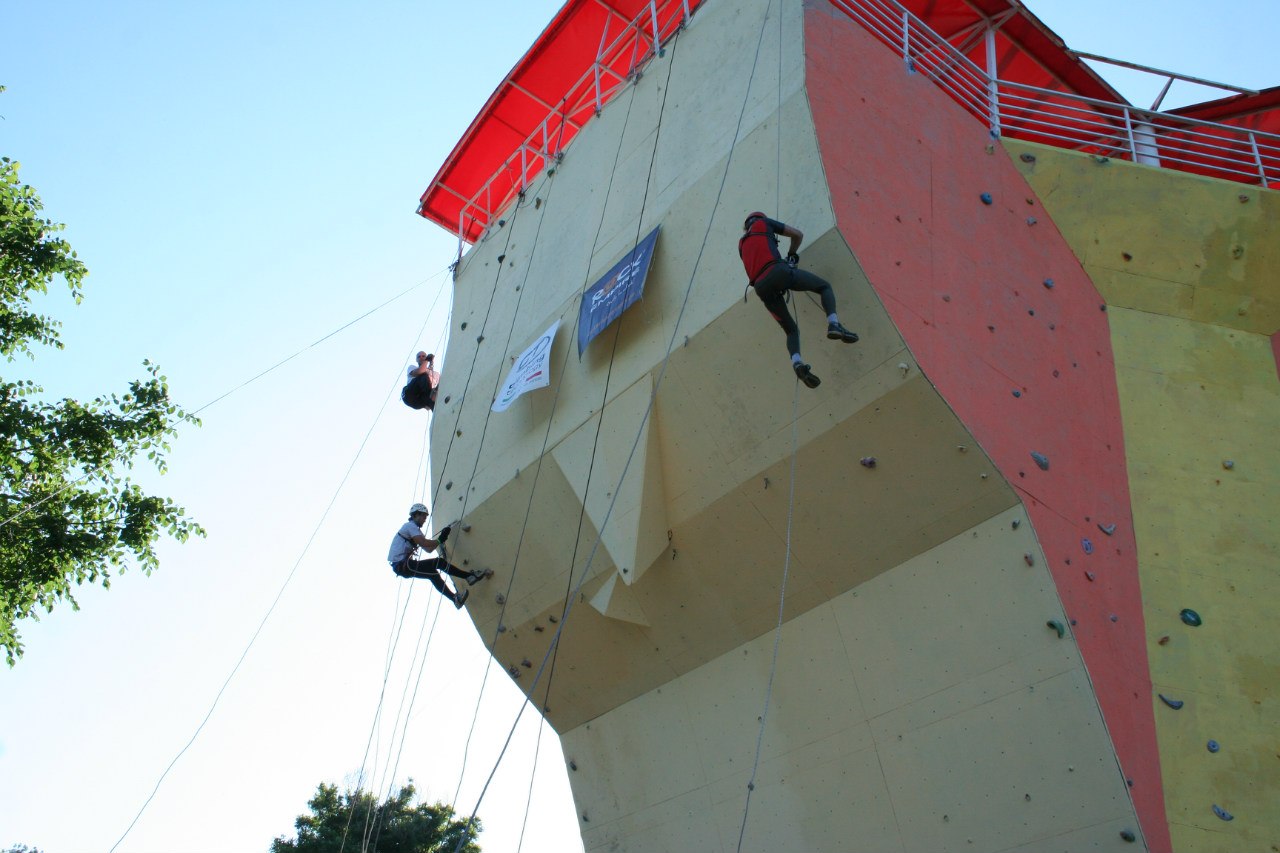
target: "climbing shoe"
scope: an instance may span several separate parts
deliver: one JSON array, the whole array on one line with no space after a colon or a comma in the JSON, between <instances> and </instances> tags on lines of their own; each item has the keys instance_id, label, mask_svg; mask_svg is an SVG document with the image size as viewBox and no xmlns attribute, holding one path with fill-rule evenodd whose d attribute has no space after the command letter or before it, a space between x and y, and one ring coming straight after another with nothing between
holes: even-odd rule
<instances>
[{"instance_id":1,"label":"climbing shoe","mask_svg":"<svg viewBox=\"0 0 1280 853\"><path fill-rule=\"evenodd\" d=\"M802 362L798 362L793 364L794 371L799 379L809 388L815 388L819 386L821 380L816 375L812 373L810 365Z\"/></svg>"},{"instance_id":2,"label":"climbing shoe","mask_svg":"<svg viewBox=\"0 0 1280 853\"><path fill-rule=\"evenodd\" d=\"M456 609L460 609L463 607L469 596L469 589L461 589L456 595L454 601Z\"/></svg>"},{"instance_id":3,"label":"climbing shoe","mask_svg":"<svg viewBox=\"0 0 1280 853\"><path fill-rule=\"evenodd\" d=\"M492 576L493 572L491 569L486 569L478 572L471 572L466 578L469 585L473 586L480 581Z\"/></svg>"},{"instance_id":4,"label":"climbing shoe","mask_svg":"<svg viewBox=\"0 0 1280 853\"><path fill-rule=\"evenodd\" d=\"M856 343L859 339L857 334L847 329L840 323L828 323L827 338L834 340L840 340L846 343Z\"/></svg>"}]
</instances>

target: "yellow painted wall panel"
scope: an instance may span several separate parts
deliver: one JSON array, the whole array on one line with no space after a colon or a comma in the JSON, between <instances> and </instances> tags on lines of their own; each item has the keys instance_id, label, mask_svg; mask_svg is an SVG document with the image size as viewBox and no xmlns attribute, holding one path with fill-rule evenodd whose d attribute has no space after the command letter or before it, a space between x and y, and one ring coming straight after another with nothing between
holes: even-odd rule
<instances>
[{"instance_id":1,"label":"yellow painted wall panel","mask_svg":"<svg viewBox=\"0 0 1280 853\"><path fill-rule=\"evenodd\" d=\"M1153 695L1166 804L1175 850L1226 851L1275 849L1280 833L1280 750L1280 634L1273 623L1280 592L1280 382L1270 336L1280 324L1280 193L1009 140L1007 148L1107 301L1118 377L1154 691L1185 704L1177 711ZM1205 624L1190 628L1178 618L1183 607L1197 610ZM1237 816L1227 823L1213 813L1214 804ZM1217 755L1205 748L1211 738L1222 745Z\"/></svg>"},{"instance_id":2,"label":"yellow painted wall panel","mask_svg":"<svg viewBox=\"0 0 1280 853\"><path fill-rule=\"evenodd\" d=\"M1280 327L1280 192L1007 139L1006 148L1109 303L1269 335ZM1172 285L1188 285L1193 291L1189 304L1184 293Z\"/></svg>"}]
</instances>

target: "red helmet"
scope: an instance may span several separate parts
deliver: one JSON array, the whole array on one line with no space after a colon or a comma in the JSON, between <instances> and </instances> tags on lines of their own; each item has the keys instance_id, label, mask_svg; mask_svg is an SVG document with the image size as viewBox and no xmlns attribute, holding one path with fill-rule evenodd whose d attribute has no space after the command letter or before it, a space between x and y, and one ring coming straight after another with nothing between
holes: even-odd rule
<instances>
[{"instance_id":1,"label":"red helmet","mask_svg":"<svg viewBox=\"0 0 1280 853\"><path fill-rule=\"evenodd\" d=\"M767 218L765 213L757 211L749 213L745 220L743 228L745 230L749 228L752 220L759 218Z\"/></svg>"}]
</instances>

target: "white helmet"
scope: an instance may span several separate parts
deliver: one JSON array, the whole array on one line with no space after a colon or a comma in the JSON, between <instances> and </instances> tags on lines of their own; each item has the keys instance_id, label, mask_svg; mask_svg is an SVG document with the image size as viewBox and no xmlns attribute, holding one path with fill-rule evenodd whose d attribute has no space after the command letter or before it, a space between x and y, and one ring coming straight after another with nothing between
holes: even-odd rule
<instances>
[{"instance_id":1,"label":"white helmet","mask_svg":"<svg viewBox=\"0 0 1280 853\"><path fill-rule=\"evenodd\" d=\"M415 503L410 507L409 514L411 516L419 513L430 514L428 509L423 503Z\"/></svg>"}]
</instances>

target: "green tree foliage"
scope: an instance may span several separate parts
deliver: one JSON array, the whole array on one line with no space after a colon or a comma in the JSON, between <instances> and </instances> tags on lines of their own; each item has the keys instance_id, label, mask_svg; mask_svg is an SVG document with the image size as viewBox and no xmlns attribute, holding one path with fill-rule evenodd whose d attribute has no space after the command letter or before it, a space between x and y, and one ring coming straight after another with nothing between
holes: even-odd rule
<instances>
[{"instance_id":1,"label":"green tree foliage","mask_svg":"<svg viewBox=\"0 0 1280 853\"><path fill-rule=\"evenodd\" d=\"M379 806L371 792L340 793L335 785L320 784L315 795L308 804L312 814L299 816L295 821L296 839L288 839L282 836L274 840L270 849L271 853L337 853L343 850L367 850L379 853L452 853L465 834L468 840L461 848L462 853L481 853L474 840L481 828L479 819L474 821L470 832L466 831L467 821L453 819L453 809L441 803L413 805L415 789L411 780L398 793Z\"/></svg>"},{"instance_id":2,"label":"green tree foliage","mask_svg":"<svg viewBox=\"0 0 1280 853\"><path fill-rule=\"evenodd\" d=\"M71 589L83 583L110 585L110 577L123 571L130 560L148 574L158 566L154 545L163 533L180 541L205 532L169 499L146 494L128 475L136 460L144 457L162 473L174 428L183 421L199 422L169 401L167 381L154 364L144 362L147 378L131 382L126 393L100 396L85 404L72 399L47 402L43 389L27 379L0 377L0 644L11 667L23 651L17 624L65 602L78 609ZM0 157L0 351L12 369L18 356L34 358L33 346L63 347L57 332L60 323L33 311L32 300L61 278L79 304L87 269L59 233L64 227L40 216L43 205L35 190L19 180L19 163Z\"/></svg>"}]
</instances>

